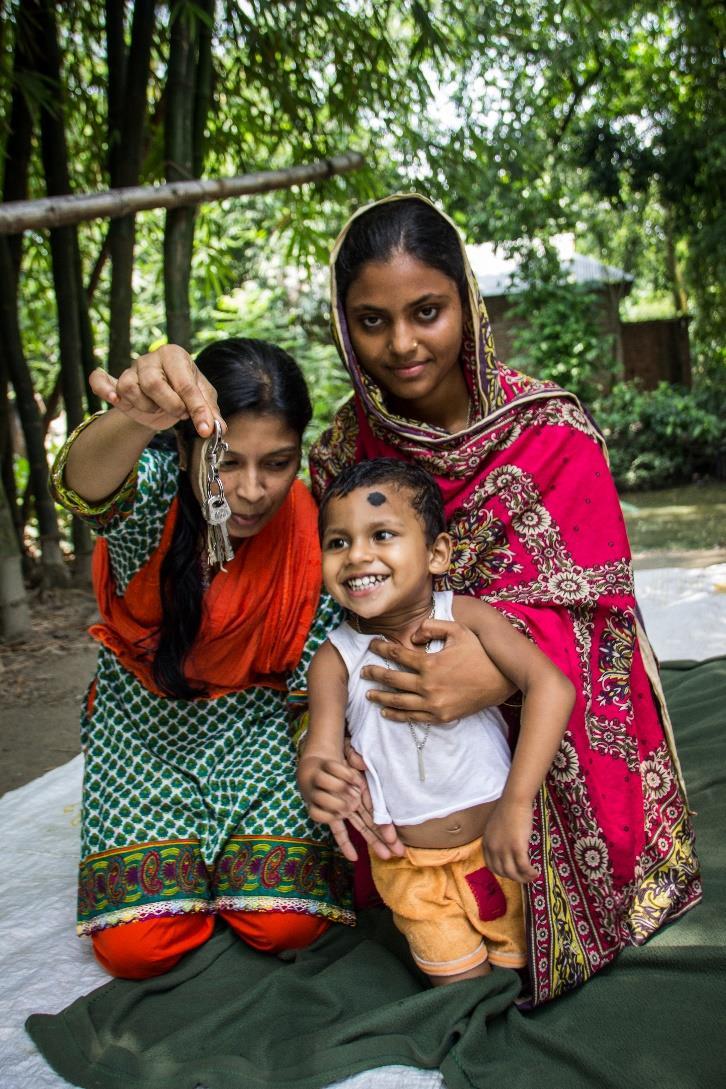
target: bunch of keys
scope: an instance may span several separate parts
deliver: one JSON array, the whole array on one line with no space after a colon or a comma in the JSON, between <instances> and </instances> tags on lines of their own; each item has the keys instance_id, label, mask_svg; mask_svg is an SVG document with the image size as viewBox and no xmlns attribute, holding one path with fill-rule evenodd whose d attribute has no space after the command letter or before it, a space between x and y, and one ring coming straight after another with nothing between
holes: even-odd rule
<instances>
[{"instance_id":1,"label":"bunch of keys","mask_svg":"<svg viewBox=\"0 0 726 1089\"><path fill-rule=\"evenodd\" d=\"M222 438L221 422L214 420L214 433L203 443L200 462L200 489L203 498L202 507L203 516L207 524L207 557L210 566L220 565L221 570L226 570L223 564L235 558L226 524L231 515L231 509L226 499L218 468L220 463L229 446Z\"/></svg>"}]
</instances>

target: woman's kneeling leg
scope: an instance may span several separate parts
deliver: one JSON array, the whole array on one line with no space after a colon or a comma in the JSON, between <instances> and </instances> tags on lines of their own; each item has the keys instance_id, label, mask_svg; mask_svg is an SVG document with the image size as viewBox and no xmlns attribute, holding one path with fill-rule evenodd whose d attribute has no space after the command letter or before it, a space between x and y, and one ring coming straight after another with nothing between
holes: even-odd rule
<instances>
[{"instance_id":1,"label":"woman's kneeling leg","mask_svg":"<svg viewBox=\"0 0 726 1089\"><path fill-rule=\"evenodd\" d=\"M330 921L321 917L293 912L244 912L222 911L220 914L245 943L260 951L276 953L286 949L299 949L310 945L328 929Z\"/></svg>"},{"instance_id":2,"label":"woman's kneeling leg","mask_svg":"<svg viewBox=\"0 0 726 1089\"><path fill-rule=\"evenodd\" d=\"M144 979L163 974L171 969L183 955L202 944L211 936L214 928L214 916L197 913L144 920L123 924L100 931L92 936L94 954L101 965L113 976L130 979Z\"/></svg>"}]
</instances>

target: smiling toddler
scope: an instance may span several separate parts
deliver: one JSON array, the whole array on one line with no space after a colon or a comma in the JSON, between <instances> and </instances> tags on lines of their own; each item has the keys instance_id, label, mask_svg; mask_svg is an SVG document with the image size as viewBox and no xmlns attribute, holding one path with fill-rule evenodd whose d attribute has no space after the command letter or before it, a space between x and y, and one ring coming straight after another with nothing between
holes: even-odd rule
<instances>
[{"instance_id":1,"label":"smiling toddler","mask_svg":"<svg viewBox=\"0 0 726 1089\"><path fill-rule=\"evenodd\" d=\"M434 983L448 983L489 973L491 963L519 969L526 963L521 884L537 876L527 857L534 800L562 739L573 704L574 688L561 672L496 610L477 599L434 591L434 578L447 573L451 549L438 486L423 469L397 460L381 459L361 463L343 472L327 490L319 507L324 579L328 591L347 611L347 619L316 652L309 673L310 726L297 777L311 816L338 831L360 803L360 776L343 759L346 721L353 747L364 757L375 822L395 825L406 854L383 861L371 853L374 882L408 941L415 961ZM512 758L505 723L498 709L489 709L442 726L411 720L407 723L387 722L367 696L374 684L361 677L361 669L377 660L368 647L374 635L409 648L414 633L427 618L457 622L472 631L495 664L523 695L521 726ZM431 643L426 649L435 653L443 644Z\"/></svg>"}]
</instances>

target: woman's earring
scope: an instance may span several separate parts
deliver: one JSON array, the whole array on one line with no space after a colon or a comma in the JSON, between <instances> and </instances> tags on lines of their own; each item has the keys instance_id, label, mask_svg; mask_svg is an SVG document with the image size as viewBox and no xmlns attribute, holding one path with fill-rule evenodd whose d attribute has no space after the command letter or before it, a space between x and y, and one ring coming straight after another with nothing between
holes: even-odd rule
<instances>
[{"instance_id":1,"label":"woman's earring","mask_svg":"<svg viewBox=\"0 0 726 1089\"><path fill-rule=\"evenodd\" d=\"M412 344L412 350L417 350L418 346L418 341L413 341Z\"/></svg>"}]
</instances>

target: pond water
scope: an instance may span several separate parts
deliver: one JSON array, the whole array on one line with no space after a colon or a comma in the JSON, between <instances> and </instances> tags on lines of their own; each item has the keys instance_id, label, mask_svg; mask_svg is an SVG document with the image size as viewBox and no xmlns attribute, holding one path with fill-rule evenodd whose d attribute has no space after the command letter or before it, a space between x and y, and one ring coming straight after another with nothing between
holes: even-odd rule
<instances>
[{"instance_id":1,"label":"pond water","mask_svg":"<svg viewBox=\"0 0 726 1089\"><path fill-rule=\"evenodd\" d=\"M633 553L655 550L691 550L726 549L726 483L711 482L653 491L620 494Z\"/></svg>"}]
</instances>

